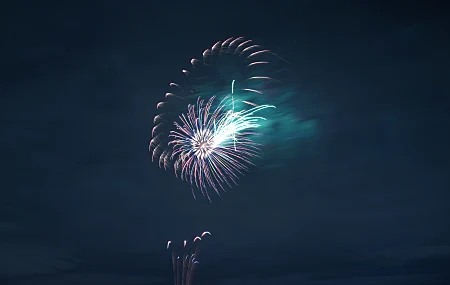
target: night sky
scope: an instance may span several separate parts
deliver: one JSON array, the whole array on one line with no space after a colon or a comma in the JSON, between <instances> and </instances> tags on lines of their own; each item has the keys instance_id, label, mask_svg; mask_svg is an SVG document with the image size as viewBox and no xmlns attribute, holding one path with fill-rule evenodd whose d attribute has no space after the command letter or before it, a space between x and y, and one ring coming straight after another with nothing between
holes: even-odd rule
<instances>
[{"instance_id":1,"label":"night sky","mask_svg":"<svg viewBox=\"0 0 450 285\"><path fill-rule=\"evenodd\" d=\"M165 248L167 240L182 242L208 230L213 234L203 248L196 280L197 285L386 285L395 284L450 285L450 210L450 86L450 32L444 7L437 1L266 1L113 1L15 1L0 7L0 65L0 156L2 164L0 190L0 285L145 284L153 285L172 284L170 253ZM317 122L313 137L299 144L294 156L274 168L257 167L221 198L214 196L212 204L203 198L193 199L190 186L152 163L148 148L157 102L163 99L169 83L178 79L191 60L220 39L244 36L272 49L292 63L296 86L296 103Z\"/></svg>"}]
</instances>

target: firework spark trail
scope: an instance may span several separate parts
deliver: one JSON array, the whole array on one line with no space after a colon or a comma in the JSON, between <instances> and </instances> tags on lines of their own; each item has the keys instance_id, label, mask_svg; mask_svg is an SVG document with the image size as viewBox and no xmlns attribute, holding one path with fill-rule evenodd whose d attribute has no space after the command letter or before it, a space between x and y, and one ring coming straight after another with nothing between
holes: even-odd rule
<instances>
[{"instance_id":1,"label":"firework spark trail","mask_svg":"<svg viewBox=\"0 0 450 285\"><path fill-rule=\"evenodd\" d=\"M192 243L188 244L186 240L184 242L182 247L174 247L171 241L168 241L167 245L167 249L172 248L172 258L174 281L174 285L191 285L193 280L194 272L198 264L199 246L202 239L205 235L212 235L206 231L200 236L195 237Z\"/></svg>"},{"instance_id":2,"label":"firework spark trail","mask_svg":"<svg viewBox=\"0 0 450 285\"><path fill-rule=\"evenodd\" d=\"M199 98L196 105L189 105L187 115L180 116L181 124L174 122L178 131L172 131L170 135L172 139L168 144L173 146L172 157L175 161L175 174L183 180L187 181L201 190L202 194L209 196L206 189L210 187L219 195L219 189L225 190L224 185L232 186L243 172L248 170L248 166L253 164L251 159L258 156L258 144L252 140L251 136L260 125L258 121L266 119L260 116L255 116L255 113L268 108L275 108L275 106L269 105L256 106L247 110L234 111L234 100L228 96L223 99L214 110L213 108L214 96L205 103Z\"/></svg>"}]
</instances>

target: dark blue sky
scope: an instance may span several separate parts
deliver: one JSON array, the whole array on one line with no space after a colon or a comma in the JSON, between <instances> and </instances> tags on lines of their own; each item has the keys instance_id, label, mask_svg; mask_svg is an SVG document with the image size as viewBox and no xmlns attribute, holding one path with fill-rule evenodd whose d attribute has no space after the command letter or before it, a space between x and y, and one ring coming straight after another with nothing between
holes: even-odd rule
<instances>
[{"instance_id":1,"label":"dark blue sky","mask_svg":"<svg viewBox=\"0 0 450 285\"><path fill-rule=\"evenodd\" d=\"M214 234L204 248L197 280L198 284L235 285L265 285L306 284L310 285L449 284L450 252L449 192L450 168L449 32L445 11L438 1L373 1L369 4L358 1L272 1L266 4L235 2L78 1L72 3L24 1L20 3L1 4L0 155L2 162L0 200L0 284L28 285L35 284L171 284L170 254L165 251L165 241L192 238L206 229ZM295 158L278 168L257 169L243 179L240 185L212 203L192 198L189 186L151 163L148 147L156 103L163 98L168 83L176 79L192 58L217 41L231 36L246 36L273 49L293 63L300 107L318 122L315 137L303 143Z\"/></svg>"}]
</instances>

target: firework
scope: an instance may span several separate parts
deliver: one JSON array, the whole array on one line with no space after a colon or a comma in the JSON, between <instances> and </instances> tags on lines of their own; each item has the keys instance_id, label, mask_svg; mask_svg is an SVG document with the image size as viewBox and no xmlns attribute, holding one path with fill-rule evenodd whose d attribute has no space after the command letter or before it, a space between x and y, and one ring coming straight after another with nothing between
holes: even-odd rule
<instances>
[{"instance_id":1,"label":"firework","mask_svg":"<svg viewBox=\"0 0 450 285\"><path fill-rule=\"evenodd\" d=\"M183 70L185 80L181 83L170 83L171 90L165 94L165 100L157 104L158 113L154 118L154 125L149 146L153 162L165 169L175 168L175 174L203 191L209 187L217 191L236 184L236 180L248 167L258 151L250 133L260 126L263 119L252 114L268 107L267 102L275 102L265 95L266 92L278 96L275 86L278 81L276 77L277 64L286 62L275 54L250 40L239 37L220 41L204 51L201 58L191 60L191 68ZM257 133L274 133L272 130L261 128ZM230 96L229 87L232 82L233 88ZM209 126L199 125L200 121ZM263 126L271 125L270 121ZM207 110L208 116L203 114ZM221 133L215 133L219 129Z\"/></svg>"},{"instance_id":2,"label":"firework","mask_svg":"<svg viewBox=\"0 0 450 285\"><path fill-rule=\"evenodd\" d=\"M268 90L267 86L278 81L273 79L277 75L272 71L277 70L277 64L282 60L272 52L255 43L251 40L247 40L242 37L238 37L216 42L212 47L205 50L200 59L192 58L191 63L191 68L182 70L185 77L182 83L170 83L170 91L165 94L165 100L157 103L158 114L153 119L152 139L149 145L149 149L152 155L152 160L158 163L160 167L167 168L171 167L170 157L172 152L168 147L169 135L173 127L173 123L184 111L187 105L196 103L198 96L207 99L213 96L219 96L221 92L227 90L230 83L235 79L235 92L242 102L252 106L266 104L266 100L261 100L261 95Z\"/></svg>"},{"instance_id":3,"label":"firework","mask_svg":"<svg viewBox=\"0 0 450 285\"><path fill-rule=\"evenodd\" d=\"M214 109L213 105L215 97L213 96L206 103L199 98L196 105L189 105L187 115L180 116L181 124L174 122L178 131L172 131L170 135L172 139L169 143L173 148L171 157L174 161L175 173L182 179L189 182L199 188L203 194L209 197L207 189L212 187L218 195L220 189L225 190L224 185L232 186L243 172L248 170L248 165L253 165L252 159L258 156L258 144L251 138L255 134L254 130L260 126L258 122L266 118L254 115L255 113L267 108L276 108L271 105L263 105L240 111L234 111L234 99L226 96Z\"/></svg>"},{"instance_id":4,"label":"firework","mask_svg":"<svg viewBox=\"0 0 450 285\"><path fill-rule=\"evenodd\" d=\"M199 263L198 261L199 249L199 243L201 242L205 235L211 235L209 231L205 231L201 235L194 238L190 245L186 240L183 242L183 246L173 246L171 241L167 241L167 249L172 249L172 260L174 281L174 285L191 285L193 280L194 273Z\"/></svg>"}]
</instances>

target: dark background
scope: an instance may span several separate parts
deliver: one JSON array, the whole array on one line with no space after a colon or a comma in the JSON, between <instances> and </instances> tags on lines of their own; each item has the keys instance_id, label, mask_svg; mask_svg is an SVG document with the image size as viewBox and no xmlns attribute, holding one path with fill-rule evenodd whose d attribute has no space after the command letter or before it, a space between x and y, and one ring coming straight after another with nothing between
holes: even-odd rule
<instances>
[{"instance_id":1,"label":"dark background","mask_svg":"<svg viewBox=\"0 0 450 285\"><path fill-rule=\"evenodd\" d=\"M12 1L1 4L0 87L0 156L2 164L0 186L0 284L171 284L170 254L165 251L166 240L181 241L209 229L213 235L204 246L197 284L235 285L337 284L449 284L450 252L449 192L450 168L449 109L450 33L444 1L266 1L104 1ZM209 203L204 199L193 200L189 186L151 163L148 147L156 104L192 57L199 56L204 49L231 36L245 36L271 48L292 62L296 71L299 98L308 93L314 103L326 107L327 115L318 117L319 135L292 161L279 168L257 169L241 180L241 185Z\"/></svg>"}]
</instances>

